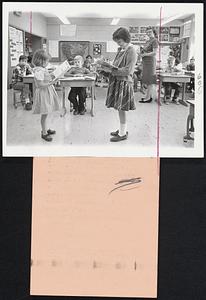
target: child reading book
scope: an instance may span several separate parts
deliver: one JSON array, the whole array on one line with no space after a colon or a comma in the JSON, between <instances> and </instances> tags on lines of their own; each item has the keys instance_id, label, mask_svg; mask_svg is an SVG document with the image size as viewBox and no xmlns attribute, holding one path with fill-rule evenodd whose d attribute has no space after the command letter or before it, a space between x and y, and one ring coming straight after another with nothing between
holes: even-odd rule
<instances>
[{"instance_id":1,"label":"child reading book","mask_svg":"<svg viewBox=\"0 0 206 300\"><path fill-rule=\"evenodd\" d=\"M193 56L190 60L190 62L187 66L187 68L186 66L187 71L195 71L195 59ZM189 89L190 92L194 92L195 88L195 80L194 76L190 78Z\"/></svg>"},{"instance_id":2,"label":"child reading book","mask_svg":"<svg viewBox=\"0 0 206 300\"><path fill-rule=\"evenodd\" d=\"M110 71L108 88L106 102L106 106L109 108L113 108L118 111L119 119L119 128L115 131L110 132L111 137L110 140L112 142L119 142L128 139L127 122L126 113L131 110L135 110L135 105L133 85L133 75L137 58L136 50L134 48L131 44L131 36L127 28L119 27L113 34L113 39L119 47L113 63L107 64L106 62L102 62L101 65L102 66Z\"/></svg>"},{"instance_id":3,"label":"child reading book","mask_svg":"<svg viewBox=\"0 0 206 300\"><path fill-rule=\"evenodd\" d=\"M86 96L86 88L84 87L72 87L68 96L69 101L73 104L74 111L73 114L76 115L81 114L79 115L84 115L86 110L85 108ZM84 63L83 57L78 55L74 59L74 66L64 75L69 76L78 77L82 77L87 74L91 75L94 73L92 73L87 69L83 67L83 63ZM78 100L77 98L78 96Z\"/></svg>"},{"instance_id":4,"label":"child reading book","mask_svg":"<svg viewBox=\"0 0 206 300\"><path fill-rule=\"evenodd\" d=\"M58 79L51 75L46 67L48 64L50 57L45 51L40 49L35 52L33 58L33 65L35 66L33 70L34 74L34 79L36 87L34 98L34 109L33 114L41 114L41 138L48 142L53 141L51 136L57 132L48 128L47 123L47 118L49 114L60 109L59 101L60 102L58 95L55 90L53 85Z\"/></svg>"}]
</instances>

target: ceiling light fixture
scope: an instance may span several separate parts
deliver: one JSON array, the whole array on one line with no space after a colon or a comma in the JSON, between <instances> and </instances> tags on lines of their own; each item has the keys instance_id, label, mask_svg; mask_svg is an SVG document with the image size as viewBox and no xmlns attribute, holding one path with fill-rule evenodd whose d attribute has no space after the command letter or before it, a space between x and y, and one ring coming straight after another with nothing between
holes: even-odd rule
<instances>
[{"instance_id":1,"label":"ceiling light fixture","mask_svg":"<svg viewBox=\"0 0 206 300\"><path fill-rule=\"evenodd\" d=\"M111 25L117 25L119 23L120 19L121 18L113 18L110 24Z\"/></svg>"},{"instance_id":2,"label":"ceiling light fixture","mask_svg":"<svg viewBox=\"0 0 206 300\"><path fill-rule=\"evenodd\" d=\"M63 24L72 24L70 22L65 15L63 15L57 14L57 16L61 21Z\"/></svg>"}]
</instances>

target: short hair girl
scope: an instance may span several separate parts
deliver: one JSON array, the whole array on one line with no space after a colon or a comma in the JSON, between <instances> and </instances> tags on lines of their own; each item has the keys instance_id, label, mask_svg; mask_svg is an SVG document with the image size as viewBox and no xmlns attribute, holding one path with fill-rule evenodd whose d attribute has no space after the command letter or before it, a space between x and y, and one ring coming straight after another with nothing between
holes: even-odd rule
<instances>
[{"instance_id":1,"label":"short hair girl","mask_svg":"<svg viewBox=\"0 0 206 300\"><path fill-rule=\"evenodd\" d=\"M56 111L60 109L59 102L59 98L55 90L53 84L56 82L53 80L51 75L46 68L48 63L51 56L44 50L40 49L34 53L33 60L34 69L33 69L36 88L34 98L34 109L33 114L41 114L41 127L42 129L41 134L41 138L48 142L52 141L51 135L56 134L55 130L52 130L47 127L47 117L49 113Z\"/></svg>"}]
</instances>

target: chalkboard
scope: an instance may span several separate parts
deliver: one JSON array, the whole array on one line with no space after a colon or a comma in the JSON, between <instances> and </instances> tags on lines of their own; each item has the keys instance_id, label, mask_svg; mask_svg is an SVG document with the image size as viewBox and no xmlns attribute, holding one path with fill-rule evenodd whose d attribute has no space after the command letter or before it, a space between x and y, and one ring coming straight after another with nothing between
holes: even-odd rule
<instances>
[{"instance_id":1,"label":"chalkboard","mask_svg":"<svg viewBox=\"0 0 206 300\"><path fill-rule=\"evenodd\" d=\"M80 55L85 59L86 57L89 53L89 42L87 41L60 41L59 44L59 59L61 62L67 59L72 60L76 55Z\"/></svg>"}]
</instances>

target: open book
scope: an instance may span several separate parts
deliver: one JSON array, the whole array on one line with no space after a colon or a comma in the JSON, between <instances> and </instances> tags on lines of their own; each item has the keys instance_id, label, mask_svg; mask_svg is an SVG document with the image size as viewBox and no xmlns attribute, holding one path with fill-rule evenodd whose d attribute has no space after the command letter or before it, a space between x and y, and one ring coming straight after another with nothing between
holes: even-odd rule
<instances>
[{"instance_id":1,"label":"open book","mask_svg":"<svg viewBox=\"0 0 206 300\"><path fill-rule=\"evenodd\" d=\"M110 63L106 62L102 62L102 64L100 66L100 70L101 70L109 74L112 73L113 70L118 70L118 67L115 66Z\"/></svg>"},{"instance_id":2,"label":"open book","mask_svg":"<svg viewBox=\"0 0 206 300\"><path fill-rule=\"evenodd\" d=\"M55 78L56 79L57 79L63 76L71 67L67 60L65 61L56 68L52 74Z\"/></svg>"},{"instance_id":3,"label":"open book","mask_svg":"<svg viewBox=\"0 0 206 300\"><path fill-rule=\"evenodd\" d=\"M98 64L99 65L104 69L109 70L111 71L115 69L116 71L118 68L118 67L113 65L112 63L107 62L103 59L96 59L94 63L94 64Z\"/></svg>"},{"instance_id":4,"label":"open book","mask_svg":"<svg viewBox=\"0 0 206 300\"><path fill-rule=\"evenodd\" d=\"M105 61L103 61L99 64L104 68L106 68L112 70L112 69L116 69L117 71L118 67L117 67L112 64Z\"/></svg>"}]
</instances>

